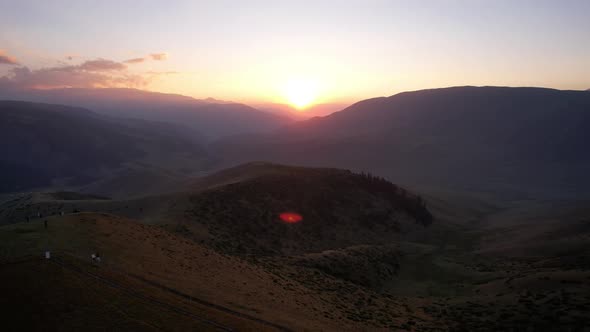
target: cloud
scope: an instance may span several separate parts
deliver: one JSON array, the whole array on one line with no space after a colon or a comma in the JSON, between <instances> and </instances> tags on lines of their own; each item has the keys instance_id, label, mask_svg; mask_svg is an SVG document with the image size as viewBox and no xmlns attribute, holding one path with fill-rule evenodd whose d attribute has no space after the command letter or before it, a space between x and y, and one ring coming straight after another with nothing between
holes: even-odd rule
<instances>
[{"instance_id":1,"label":"cloud","mask_svg":"<svg viewBox=\"0 0 590 332\"><path fill-rule=\"evenodd\" d=\"M153 60L160 61L166 60L168 58L168 54L166 53L153 53L149 55Z\"/></svg>"},{"instance_id":2,"label":"cloud","mask_svg":"<svg viewBox=\"0 0 590 332\"><path fill-rule=\"evenodd\" d=\"M154 53L142 58L133 58L121 62L100 58L92 60L88 60L76 65L61 61L59 65L32 70L25 66L14 68L9 71L7 75L0 77L0 88L11 89L42 89L65 88L95 88L116 87L143 88L147 86L154 80L167 75L176 74L176 72L161 72L151 71L140 73L133 73L128 70L127 64L136 64L151 60L162 61L167 59L167 53ZM18 64L15 59L5 55L0 49L0 63ZM66 59L73 61L78 55L66 55Z\"/></svg>"},{"instance_id":3,"label":"cloud","mask_svg":"<svg viewBox=\"0 0 590 332\"><path fill-rule=\"evenodd\" d=\"M0 50L0 64L17 65L19 64L15 58L6 54L3 50Z\"/></svg>"},{"instance_id":4,"label":"cloud","mask_svg":"<svg viewBox=\"0 0 590 332\"><path fill-rule=\"evenodd\" d=\"M130 59L123 61L123 63L128 64L133 64L142 63L149 60L162 61L167 60L169 54L165 53L152 53L145 57L135 58Z\"/></svg>"},{"instance_id":5,"label":"cloud","mask_svg":"<svg viewBox=\"0 0 590 332\"><path fill-rule=\"evenodd\" d=\"M145 61L147 59L145 58L131 58L133 59L129 59L122 62L129 64L141 63Z\"/></svg>"},{"instance_id":6,"label":"cloud","mask_svg":"<svg viewBox=\"0 0 590 332\"><path fill-rule=\"evenodd\" d=\"M139 88L147 86L155 77L153 74L137 74L128 72L126 64L104 59L97 59L95 60L86 61L79 65L70 65L50 67L32 70L25 66L12 69L7 76L0 77L0 88L35 89L68 88L68 87L85 88L122 87L128 87Z\"/></svg>"},{"instance_id":7,"label":"cloud","mask_svg":"<svg viewBox=\"0 0 590 332\"><path fill-rule=\"evenodd\" d=\"M86 61L77 67L80 69L90 71L109 71L113 70L118 71L127 69L127 65L110 60L100 59L95 60Z\"/></svg>"},{"instance_id":8,"label":"cloud","mask_svg":"<svg viewBox=\"0 0 590 332\"><path fill-rule=\"evenodd\" d=\"M180 72L174 71L149 71L145 73L147 74L156 75L171 75L180 74Z\"/></svg>"}]
</instances>

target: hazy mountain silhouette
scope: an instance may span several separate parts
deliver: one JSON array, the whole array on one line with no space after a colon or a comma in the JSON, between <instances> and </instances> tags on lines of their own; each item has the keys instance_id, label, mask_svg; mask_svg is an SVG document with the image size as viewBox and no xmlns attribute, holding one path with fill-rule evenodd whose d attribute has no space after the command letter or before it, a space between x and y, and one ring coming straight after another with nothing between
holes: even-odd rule
<instances>
[{"instance_id":1,"label":"hazy mountain silhouette","mask_svg":"<svg viewBox=\"0 0 590 332\"><path fill-rule=\"evenodd\" d=\"M53 180L67 178L69 183L76 184L88 183L131 161L140 161L147 164L162 165L170 161L178 155L186 155L199 160L205 153L194 140L183 134L185 130L169 124L127 119L115 119L97 114L84 109L58 105L11 101L0 101L0 188L0 192L22 190L33 187L49 185Z\"/></svg>"},{"instance_id":2,"label":"hazy mountain silhouette","mask_svg":"<svg viewBox=\"0 0 590 332\"><path fill-rule=\"evenodd\" d=\"M271 113L289 117L296 120L301 120L321 116L325 116L340 111L351 105L348 103L323 103L310 105L303 110L299 110L292 106L287 104L275 103L259 103L250 105L256 108Z\"/></svg>"},{"instance_id":3,"label":"hazy mountain silhouette","mask_svg":"<svg viewBox=\"0 0 590 332\"><path fill-rule=\"evenodd\" d=\"M291 121L288 117L281 116L260 111L249 106L242 104L211 99L200 100L176 94L159 93L133 89L114 88L94 89L69 88L67 89L0 91L0 99L23 100L37 102L61 104L87 108L98 113L117 117L136 118L155 121L162 121L186 126L206 137L213 139L229 135L275 130Z\"/></svg>"},{"instance_id":4,"label":"hazy mountain silhouette","mask_svg":"<svg viewBox=\"0 0 590 332\"><path fill-rule=\"evenodd\" d=\"M583 91L564 91L540 88L476 87L455 87L402 93L393 96L364 100L334 114L292 124L270 135L261 135L217 142L212 149L224 157L227 164L236 163L254 159L314 166L335 166L371 171L401 183L453 186L472 189L517 190L525 187L527 193L576 194L590 185L587 169L590 161L585 145L590 139L590 95Z\"/></svg>"}]
</instances>

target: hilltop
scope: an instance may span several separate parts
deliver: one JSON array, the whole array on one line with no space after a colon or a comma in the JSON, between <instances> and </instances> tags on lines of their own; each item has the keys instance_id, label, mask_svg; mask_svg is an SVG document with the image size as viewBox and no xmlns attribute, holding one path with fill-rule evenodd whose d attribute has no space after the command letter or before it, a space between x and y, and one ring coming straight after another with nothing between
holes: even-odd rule
<instances>
[{"instance_id":1,"label":"hilltop","mask_svg":"<svg viewBox=\"0 0 590 332\"><path fill-rule=\"evenodd\" d=\"M291 254L345 247L357 244L383 244L395 238L396 234L416 226L427 226L434 220L422 199L406 190L384 179L367 174L356 174L348 170L294 167L272 164L252 163L235 168L207 177L227 184L191 194L187 211L189 215L184 225L189 227L195 223L206 226L213 239L213 245L235 254L269 254L274 253ZM279 214L289 212L296 213L302 216L302 221L288 226L280 220Z\"/></svg>"}]
</instances>

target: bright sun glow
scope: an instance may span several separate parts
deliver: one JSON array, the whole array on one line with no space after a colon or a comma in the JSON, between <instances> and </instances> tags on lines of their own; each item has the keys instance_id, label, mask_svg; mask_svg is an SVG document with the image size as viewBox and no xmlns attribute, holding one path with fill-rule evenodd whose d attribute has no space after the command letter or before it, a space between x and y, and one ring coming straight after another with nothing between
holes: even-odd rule
<instances>
[{"instance_id":1,"label":"bright sun glow","mask_svg":"<svg viewBox=\"0 0 590 332\"><path fill-rule=\"evenodd\" d=\"M289 104L298 109L301 110L309 106L317 99L318 95L318 83L311 80L301 79L295 79L287 82L287 83L284 87L284 95L287 100Z\"/></svg>"}]
</instances>

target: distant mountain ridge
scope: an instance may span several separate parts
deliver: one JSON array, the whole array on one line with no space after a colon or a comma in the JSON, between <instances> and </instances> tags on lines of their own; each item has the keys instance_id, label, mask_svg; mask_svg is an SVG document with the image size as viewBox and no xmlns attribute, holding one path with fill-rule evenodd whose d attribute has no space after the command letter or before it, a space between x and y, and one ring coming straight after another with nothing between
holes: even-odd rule
<instances>
[{"instance_id":1,"label":"distant mountain ridge","mask_svg":"<svg viewBox=\"0 0 590 332\"><path fill-rule=\"evenodd\" d=\"M191 159L198 160L205 157L205 150L193 138L183 134L183 130L169 124L152 122L142 120L116 119L97 114L84 109L58 105L13 101L0 101L0 192L24 190L41 186L47 186L59 179L64 180L71 185L89 183L133 161L163 167L179 156L190 156Z\"/></svg>"},{"instance_id":2,"label":"distant mountain ridge","mask_svg":"<svg viewBox=\"0 0 590 332\"><path fill-rule=\"evenodd\" d=\"M325 116L340 111L351 105L348 103L319 103L310 105L300 110L288 104L274 103L258 103L251 105L258 109L270 112L274 114L286 115L294 119L300 120L315 117Z\"/></svg>"},{"instance_id":3,"label":"distant mountain ridge","mask_svg":"<svg viewBox=\"0 0 590 332\"><path fill-rule=\"evenodd\" d=\"M289 118L261 111L243 104L209 99L201 100L182 95L153 92L135 89L115 88L86 89L82 88L68 88L66 89L34 90L35 89L22 90L0 91L0 99L19 100L67 105L86 108L101 114L118 117L139 119L166 122L184 126L207 138L214 139L229 135L263 132L276 129L290 122Z\"/></svg>"},{"instance_id":4,"label":"distant mountain ridge","mask_svg":"<svg viewBox=\"0 0 590 332\"><path fill-rule=\"evenodd\" d=\"M345 167L386 176L395 182L412 185L449 186L474 189L523 191L529 194L566 194L574 196L589 192L590 176L586 170L590 162L590 154L586 153L586 142L590 141L590 96L584 91L564 91L540 88L477 87L455 87L399 93L393 96L364 100L331 115L299 122L285 127L273 134L244 137L234 140L227 139L214 144L212 150L223 156L228 164L235 164L253 159L310 166Z\"/></svg>"}]
</instances>

